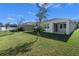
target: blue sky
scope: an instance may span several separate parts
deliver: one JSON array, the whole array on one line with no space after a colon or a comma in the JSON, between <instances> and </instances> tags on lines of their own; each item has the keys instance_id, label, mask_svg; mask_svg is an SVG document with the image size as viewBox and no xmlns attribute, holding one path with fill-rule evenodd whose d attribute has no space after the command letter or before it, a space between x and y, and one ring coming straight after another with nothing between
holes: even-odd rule
<instances>
[{"instance_id":1,"label":"blue sky","mask_svg":"<svg viewBox=\"0 0 79 59\"><path fill-rule=\"evenodd\" d=\"M15 23L20 17L21 16L27 21L25 22L37 21L35 20L36 18L35 14L38 12L38 9L36 5L32 3L3 3L1 4L0 2L0 22L5 23L10 22L11 23ZM51 3L53 4L48 4L47 6L48 10L47 15L48 13L47 17L48 19L57 18L69 18L78 20L79 18L79 4L66 3L60 4L62 3Z\"/></svg>"}]
</instances>

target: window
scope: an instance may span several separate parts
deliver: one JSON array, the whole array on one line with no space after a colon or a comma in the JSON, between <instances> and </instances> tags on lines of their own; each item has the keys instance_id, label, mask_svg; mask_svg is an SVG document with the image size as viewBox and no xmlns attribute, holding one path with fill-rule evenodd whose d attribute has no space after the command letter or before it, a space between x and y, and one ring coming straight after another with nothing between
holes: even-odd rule
<instances>
[{"instance_id":1,"label":"window","mask_svg":"<svg viewBox=\"0 0 79 59\"><path fill-rule=\"evenodd\" d=\"M66 24L60 24L60 29L65 28L66 28Z\"/></svg>"},{"instance_id":2,"label":"window","mask_svg":"<svg viewBox=\"0 0 79 59\"><path fill-rule=\"evenodd\" d=\"M61 25L63 24L60 24L60 28L61 30L63 26Z\"/></svg>"},{"instance_id":3,"label":"window","mask_svg":"<svg viewBox=\"0 0 79 59\"><path fill-rule=\"evenodd\" d=\"M66 28L66 24L64 24L64 28Z\"/></svg>"}]
</instances>

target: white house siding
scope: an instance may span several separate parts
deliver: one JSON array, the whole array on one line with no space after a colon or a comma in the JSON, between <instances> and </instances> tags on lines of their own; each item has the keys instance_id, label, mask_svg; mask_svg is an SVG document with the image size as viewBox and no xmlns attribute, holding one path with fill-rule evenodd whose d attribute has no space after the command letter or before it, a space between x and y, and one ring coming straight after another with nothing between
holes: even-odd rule
<instances>
[{"instance_id":1,"label":"white house siding","mask_svg":"<svg viewBox=\"0 0 79 59\"><path fill-rule=\"evenodd\" d=\"M1 31L6 31L6 29L7 28L3 27L2 26Z\"/></svg>"},{"instance_id":2,"label":"white house siding","mask_svg":"<svg viewBox=\"0 0 79 59\"><path fill-rule=\"evenodd\" d=\"M66 34L70 34L73 30L74 32L74 30L76 27L76 26L75 22L68 20L63 20L59 19L61 20L53 20L47 23L48 25L49 23L49 28L44 29L47 31L45 32L53 33L57 33L55 32L54 31L54 25L52 24L57 23L64 23L62 22L66 23L66 29L62 29L58 28L58 29L61 35L62 33ZM57 26L60 27L60 26L61 25Z\"/></svg>"},{"instance_id":3,"label":"white house siding","mask_svg":"<svg viewBox=\"0 0 79 59\"><path fill-rule=\"evenodd\" d=\"M74 21L70 21L69 24L70 28L69 26L69 31L70 33L75 30L76 26L77 27L75 22Z\"/></svg>"},{"instance_id":4,"label":"white house siding","mask_svg":"<svg viewBox=\"0 0 79 59\"><path fill-rule=\"evenodd\" d=\"M1 31L13 30L16 30L16 27L8 27L6 30L6 27L1 27L0 30Z\"/></svg>"},{"instance_id":5,"label":"white house siding","mask_svg":"<svg viewBox=\"0 0 79 59\"><path fill-rule=\"evenodd\" d=\"M70 34L69 28L70 26L69 25L69 21L70 20L66 21L66 34Z\"/></svg>"},{"instance_id":6,"label":"white house siding","mask_svg":"<svg viewBox=\"0 0 79 59\"><path fill-rule=\"evenodd\" d=\"M16 27L10 27L6 30L16 30Z\"/></svg>"},{"instance_id":7,"label":"white house siding","mask_svg":"<svg viewBox=\"0 0 79 59\"><path fill-rule=\"evenodd\" d=\"M74 31L77 25L75 25L77 24L73 21L70 20L66 22L66 26L67 26L66 30L66 34L69 34Z\"/></svg>"},{"instance_id":8,"label":"white house siding","mask_svg":"<svg viewBox=\"0 0 79 59\"><path fill-rule=\"evenodd\" d=\"M54 32L54 23L66 23L66 21L64 20L53 20L53 21L46 23L49 24L49 28L44 29L47 31L45 32L55 33L57 32ZM60 33L61 35L61 33L65 33L66 31L66 29L60 29L60 25L58 25L58 29Z\"/></svg>"},{"instance_id":9,"label":"white house siding","mask_svg":"<svg viewBox=\"0 0 79 59\"><path fill-rule=\"evenodd\" d=\"M53 29L53 24L51 23L47 23L49 28L46 28L45 31L46 32L52 33L53 31L52 27Z\"/></svg>"}]
</instances>

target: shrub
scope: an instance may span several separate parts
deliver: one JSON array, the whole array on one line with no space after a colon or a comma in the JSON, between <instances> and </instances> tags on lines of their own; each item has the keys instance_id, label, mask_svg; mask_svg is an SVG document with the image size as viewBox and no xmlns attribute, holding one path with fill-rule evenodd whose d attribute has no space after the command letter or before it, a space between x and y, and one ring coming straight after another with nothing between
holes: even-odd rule
<instances>
[{"instance_id":1,"label":"shrub","mask_svg":"<svg viewBox=\"0 0 79 59\"><path fill-rule=\"evenodd\" d=\"M44 30L44 28L40 26L34 28L34 32L43 32Z\"/></svg>"},{"instance_id":2,"label":"shrub","mask_svg":"<svg viewBox=\"0 0 79 59\"><path fill-rule=\"evenodd\" d=\"M25 30L21 27L17 29L19 30L17 31L23 31Z\"/></svg>"},{"instance_id":3,"label":"shrub","mask_svg":"<svg viewBox=\"0 0 79 59\"><path fill-rule=\"evenodd\" d=\"M10 30L10 32L17 32L17 30Z\"/></svg>"}]
</instances>

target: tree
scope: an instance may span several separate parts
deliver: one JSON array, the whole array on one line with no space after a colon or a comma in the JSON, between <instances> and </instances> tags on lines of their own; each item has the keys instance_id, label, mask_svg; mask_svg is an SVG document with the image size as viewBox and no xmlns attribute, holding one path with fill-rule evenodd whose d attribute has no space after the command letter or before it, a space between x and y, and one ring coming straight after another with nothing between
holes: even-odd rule
<instances>
[{"instance_id":1,"label":"tree","mask_svg":"<svg viewBox=\"0 0 79 59\"><path fill-rule=\"evenodd\" d=\"M38 19L37 18L38 22L38 25L41 26L42 20L43 22L46 18L46 13L47 11L46 6L47 4L46 3L40 4L38 3L36 4L39 9L38 13L36 15Z\"/></svg>"},{"instance_id":2,"label":"tree","mask_svg":"<svg viewBox=\"0 0 79 59\"><path fill-rule=\"evenodd\" d=\"M36 5L39 9L38 13L36 15L38 21L37 24L36 28L37 36L37 40L39 36L41 30L43 29L41 25L42 24L42 20L43 22L46 18L46 14L47 10L46 5L47 7L47 3L41 3L43 4L37 3Z\"/></svg>"},{"instance_id":3,"label":"tree","mask_svg":"<svg viewBox=\"0 0 79 59\"><path fill-rule=\"evenodd\" d=\"M76 24L77 24L77 28L79 28L79 21L77 21Z\"/></svg>"},{"instance_id":4,"label":"tree","mask_svg":"<svg viewBox=\"0 0 79 59\"><path fill-rule=\"evenodd\" d=\"M22 16L19 17L21 18L17 20L17 31L19 31L19 29L20 29L22 25L25 20Z\"/></svg>"},{"instance_id":5,"label":"tree","mask_svg":"<svg viewBox=\"0 0 79 59\"><path fill-rule=\"evenodd\" d=\"M6 29L8 32L8 26L9 28L10 24L9 22L5 24Z\"/></svg>"},{"instance_id":6,"label":"tree","mask_svg":"<svg viewBox=\"0 0 79 59\"><path fill-rule=\"evenodd\" d=\"M4 26L2 25L4 24L0 22L0 27Z\"/></svg>"},{"instance_id":7,"label":"tree","mask_svg":"<svg viewBox=\"0 0 79 59\"><path fill-rule=\"evenodd\" d=\"M3 25L4 24L0 22L0 31L1 29L1 28Z\"/></svg>"}]
</instances>

